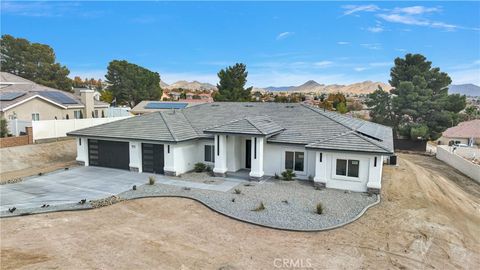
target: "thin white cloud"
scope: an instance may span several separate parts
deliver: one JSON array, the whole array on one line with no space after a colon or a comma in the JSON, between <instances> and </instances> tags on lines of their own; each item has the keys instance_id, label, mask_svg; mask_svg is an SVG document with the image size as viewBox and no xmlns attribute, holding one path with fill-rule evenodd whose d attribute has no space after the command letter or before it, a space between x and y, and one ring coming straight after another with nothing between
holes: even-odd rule
<instances>
[{"instance_id":1,"label":"thin white cloud","mask_svg":"<svg viewBox=\"0 0 480 270\"><path fill-rule=\"evenodd\" d=\"M295 33L293 32L283 32L279 34L278 34L276 38L277 40L281 40L293 35Z\"/></svg>"},{"instance_id":2,"label":"thin white cloud","mask_svg":"<svg viewBox=\"0 0 480 270\"><path fill-rule=\"evenodd\" d=\"M410 7L396 8L389 12L390 13L377 14L377 16L388 22L395 23L410 25L430 27L435 28L439 28L443 29L447 31L452 31L458 28L463 28L456 25L438 21L433 21L424 17L425 14L433 13L441 11L440 8L436 7L412 6Z\"/></svg>"},{"instance_id":3,"label":"thin white cloud","mask_svg":"<svg viewBox=\"0 0 480 270\"><path fill-rule=\"evenodd\" d=\"M90 10L88 11L80 10L81 3L77 2L69 1L64 2L50 1L39 1L35 2L23 1L1 1L0 4L2 14L9 14L18 16L31 17L64 17L71 16L89 18L104 16L105 11L95 10Z\"/></svg>"},{"instance_id":4,"label":"thin white cloud","mask_svg":"<svg viewBox=\"0 0 480 270\"><path fill-rule=\"evenodd\" d=\"M313 64L317 67L323 68L331 66L334 63L331 61L318 61L320 62L316 62Z\"/></svg>"},{"instance_id":5,"label":"thin white cloud","mask_svg":"<svg viewBox=\"0 0 480 270\"><path fill-rule=\"evenodd\" d=\"M351 43L349 42L344 41L340 41L336 43L339 45L348 45Z\"/></svg>"},{"instance_id":6,"label":"thin white cloud","mask_svg":"<svg viewBox=\"0 0 480 270\"><path fill-rule=\"evenodd\" d=\"M373 33L379 33L384 31L385 29L381 26L377 26L373 27L368 27L366 30Z\"/></svg>"},{"instance_id":7,"label":"thin white cloud","mask_svg":"<svg viewBox=\"0 0 480 270\"><path fill-rule=\"evenodd\" d=\"M367 5L345 5L341 7L344 9L345 9L343 14L346 15L351 15L355 13L362 12L373 12L379 10L379 7L375 5L371 4Z\"/></svg>"},{"instance_id":8,"label":"thin white cloud","mask_svg":"<svg viewBox=\"0 0 480 270\"><path fill-rule=\"evenodd\" d=\"M393 62L373 62L368 64L370 65L368 66L375 67L383 67L392 66L393 64Z\"/></svg>"},{"instance_id":9,"label":"thin white cloud","mask_svg":"<svg viewBox=\"0 0 480 270\"><path fill-rule=\"evenodd\" d=\"M374 50L378 50L382 49L382 44L378 43L364 43L359 45L367 49Z\"/></svg>"},{"instance_id":10,"label":"thin white cloud","mask_svg":"<svg viewBox=\"0 0 480 270\"><path fill-rule=\"evenodd\" d=\"M438 12L439 12L442 10L438 7L434 7L414 6L409 6L411 7L396 8L392 11L395 13L403 13L412 15L429 13Z\"/></svg>"},{"instance_id":11,"label":"thin white cloud","mask_svg":"<svg viewBox=\"0 0 480 270\"><path fill-rule=\"evenodd\" d=\"M359 72L363 71L367 69L366 67L355 67L354 70L358 72Z\"/></svg>"},{"instance_id":12,"label":"thin white cloud","mask_svg":"<svg viewBox=\"0 0 480 270\"><path fill-rule=\"evenodd\" d=\"M397 48L394 50L401 52L405 52L408 50L401 48Z\"/></svg>"}]
</instances>

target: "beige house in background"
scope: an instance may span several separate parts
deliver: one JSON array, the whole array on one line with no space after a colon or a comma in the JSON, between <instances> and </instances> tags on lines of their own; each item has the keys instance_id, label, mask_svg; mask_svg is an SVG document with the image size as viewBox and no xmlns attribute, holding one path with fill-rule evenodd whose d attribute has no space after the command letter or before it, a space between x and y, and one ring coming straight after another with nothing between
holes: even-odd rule
<instances>
[{"instance_id":1,"label":"beige house in background","mask_svg":"<svg viewBox=\"0 0 480 270\"><path fill-rule=\"evenodd\" d=\"M454 144L464 144L470 146L480 146L480 119L476 119L474 120L462 122L457 125L446 130L442 133L442 137L437 140L438 144L447 145L451 142Z\"/></svg>"},{"instance_id":2,"label":"beige house in background","mask_svg":"<svg viewBox=\"0 0 480 270\"><path fill-rule=\"evenodd\" d=\"M12 74L4 72L0 72L0 117L10 120L16 119L26 121L50 120L59 119L68 119L91 118L106 117L109 104L99 101L94 98L94 90L85 89L80 91L80 97L71 93L37 84L33 82Z\"/></svg>"}]
</instances>

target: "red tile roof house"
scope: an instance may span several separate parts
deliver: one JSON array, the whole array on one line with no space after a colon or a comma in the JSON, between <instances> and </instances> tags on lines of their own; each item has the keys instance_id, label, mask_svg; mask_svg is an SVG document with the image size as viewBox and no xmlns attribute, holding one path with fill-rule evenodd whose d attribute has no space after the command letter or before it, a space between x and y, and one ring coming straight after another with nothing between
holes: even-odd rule
<instances>
[{"instance_id":1,"label":"red tile roof house","mask_svg":"<svg viewBox=\"0 0 480 270\"><path fill-rule=\"evenodd\" d=\"M294 171L299 179L312 181L316 186L361 192L380 192L384 157L393 155L393 137L391 128L355 118L301 104L221 102L200 104L180 109L154 112L115 122L70 132L67 135L77 137L77 161L86 166L109 167L141 172L150 172L171 175L178 175L194 170L194 163L201 162L212 167L215 175L224 177L241 173L254 181L279 174L288 169Z\"/></svg>"},{"instance_id":2,"label":"red tile roof house","mask_svg":"<svg viewBox=\"0 0 480 270\"><path fill-rule=\"evenodd\" d=\"M475 120L467 121L459 123L457 126L448 129L442 133L442 138L438 139L438 143L444 145L448 145L451 140L455 143L465 144L471 146L475 145L480 146L480 119Z\"/></svg>"}]
</instances>

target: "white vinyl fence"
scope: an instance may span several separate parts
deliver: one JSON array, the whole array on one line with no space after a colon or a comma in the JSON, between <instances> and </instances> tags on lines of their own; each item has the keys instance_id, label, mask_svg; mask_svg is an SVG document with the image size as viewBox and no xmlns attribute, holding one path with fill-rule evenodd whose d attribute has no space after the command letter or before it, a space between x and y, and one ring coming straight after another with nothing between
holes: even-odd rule
<instances>
[{"instance_id":1,"label":"white vinyl fence","mask_svg":"<svg viewBox=\"0 0 480 270\"><path fill-rule=\"evenodd\" d=\"M7 122L7 126L10 133L11 134L14 136L19 136L20 134L20 132L26 132L26 127L31 127L32 125L31 121L27 121L15 119L11 120L8 120Z\"/></svg>"},{"instance_id":2,"label":"white vinyl fence","mask_svg":"<svg viewBox=\"0 0 480 270\"><path fill-rule=\"evenodd\" d=\"M437 152L436 157L444 162L457 169L466 175L470 177L476 181L480 183L480 165L476 164L470 160L464 158L464 157L460 156L456 153L459 149L458 147L453 154L452 151L452 147L441 145L437 146ZM475 157L478 158L480 157Z\"/></svg>"},{"instance_id":3,"label":"white vinyl fence","mask_svg":"<svg viewBox=\"0 0 480 270\"><path fill-rule=\"evenodd\" d=\"M116 121L128 118L133 116L127 116L123 117L99 118L74 119L64 120L50 120L32 121L33 137L34 141L42 139L47 139L65 137L67 133L76 130Z\"/></svg>"}]
</instances>

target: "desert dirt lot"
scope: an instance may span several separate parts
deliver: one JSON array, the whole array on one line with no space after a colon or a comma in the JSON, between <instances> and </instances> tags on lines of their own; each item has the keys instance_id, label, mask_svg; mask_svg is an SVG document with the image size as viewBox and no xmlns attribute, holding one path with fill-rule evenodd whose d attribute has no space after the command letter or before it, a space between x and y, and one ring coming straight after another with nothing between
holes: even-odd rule
<instances>
[{"instance_id":1,"label":"desert dirt lot","mask_svg":"<svg viewBox=\"0 0 480 270\"><path fill-rule=\"evenodd\" d=\"M76 157L76 145L75 140L70 139L55 142L36 144L5 148L0 148L0 182L4 182L12 179L25 177L35 175L39 173L46 173L66 167L71 167L76 165L75 159Z\"/></svg>"},{"instance_id":2,"label":"desert dirt lot","mask_svg":"<svg viewBox=\"0 0 480 270\"><path fill-rule=\"evenodd\" d=\"M0 220L1 252L1 269L23 268L28 269L191 269L295 269L292 264L312 269L478 269L480 262L480 186L467 179L449 167L431 157L401 154L399 167L385 166L382 194L383 203L371 209L356 222L332 231L309 233L290 232L268 229L235 221L213 212L195 201L177 198L155 198L124 202L95 210L46 214L5 219Z\"/></svg>"}]
</instances>

